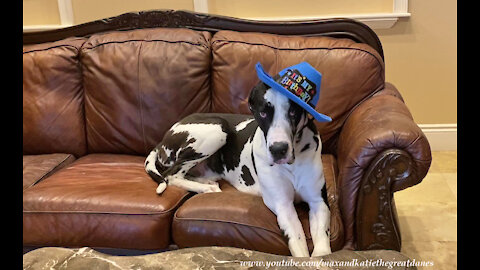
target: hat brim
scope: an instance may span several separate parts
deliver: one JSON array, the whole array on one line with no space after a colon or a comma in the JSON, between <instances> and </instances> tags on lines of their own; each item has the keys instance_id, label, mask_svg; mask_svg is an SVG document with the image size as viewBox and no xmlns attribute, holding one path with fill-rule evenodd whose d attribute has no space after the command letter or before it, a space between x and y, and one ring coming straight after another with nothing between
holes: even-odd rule
<instances>
[{"instance_id":1,"label":"hat brim","mask_svg":"<svg viewBox=\"0 0 480 270\"><path fill-rule=\"evenodd\" d=\"M278 83L268 74L264 70L260 63L257 63L256 66L257 75L260 80L272 88L278 91L289 98L289 99L293 101L303 108L314 117L317 121L322 122L329 122L333 120L330 117L315 111L315 109L295 95L283 87Z\"/></svg>"}]
</instances>

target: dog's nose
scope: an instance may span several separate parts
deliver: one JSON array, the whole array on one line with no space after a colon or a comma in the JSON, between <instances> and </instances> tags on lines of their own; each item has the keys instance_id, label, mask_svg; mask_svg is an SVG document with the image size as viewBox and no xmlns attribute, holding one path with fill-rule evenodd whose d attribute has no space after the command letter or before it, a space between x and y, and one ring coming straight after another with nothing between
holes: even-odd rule
<instances>
[{"instance_id":1,"label":"dog's nose","mask_svg":"<svg viewBox=\"0 0 480 270\"><path fill-rule=\"evenodd\" d=\"M288 150L288 143L284 142L274 142L269 148L270 151L275 161L276 160L284 158Z\"/></svg>"}]
</instances>

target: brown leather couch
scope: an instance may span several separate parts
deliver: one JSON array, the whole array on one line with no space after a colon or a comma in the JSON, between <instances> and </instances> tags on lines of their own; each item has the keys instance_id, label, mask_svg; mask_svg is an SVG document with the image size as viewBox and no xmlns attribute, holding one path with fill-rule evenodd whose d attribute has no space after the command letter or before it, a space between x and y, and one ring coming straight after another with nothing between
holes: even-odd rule
<instances>
[{"instance_id":1,"label":"brown leather couch","mask_svg":"<svg viewBox=\"0 0 480 270\"><path fill-rule=\"evenodd\" d=\"M215 112L248 114L247 97L250 90L258 81L254 67L259 60L270 75L285 67L306 60L323 74L321 96L317 110L332 117L333 122L317 123L323 142L323 160L331 212L331 249L401 249L401 240L393 197L393 193L419 183L426 174L431 162L431 153L427 139L413 119L398 90L391 84L385 82L385 69L382 47L374 32L360 22L344 19L306 22L264 23L179 11L153 11L128 14L65 29L24 35L23 62L23 169L23 241L25 247L54 246L155 250L164 249L173 243L181 247L210 246L232 246L279 254L289 254L287 243L276 222L275 215L267 209L260 198L239 192L222 182L222 193L192 194L171 185L160 197L155 193L156 183L144 172L143 159L176 121L194 112ZM306 232L310 249L312 245L308 225L308 206L299 203L297 210Z\"/></svg>"}]
</instances>

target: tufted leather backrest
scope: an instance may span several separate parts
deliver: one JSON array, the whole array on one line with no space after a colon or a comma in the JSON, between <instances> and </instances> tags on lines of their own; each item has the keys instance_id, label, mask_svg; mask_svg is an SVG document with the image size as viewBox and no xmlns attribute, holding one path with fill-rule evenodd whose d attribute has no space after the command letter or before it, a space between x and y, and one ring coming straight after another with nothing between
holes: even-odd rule
<instances>
[{"instance_id":1,"label":"tufted leather backrest","mask_svg":"<svg viewBox=\"0 0 480 270\"><path fill-rule=\"evenodd\" d=\"M24 46L23 51L23 154L70 153L79 156L84 155L87 151L87 145L85 133L85 120L83 102L83 96L84 92L80 67L78 57L79 49L86 39L80 38L72 38L55 42L28 46Z\"/></svg>"},{"instance_id":2,"label":"tufted leather backrest","mask_svg":"<svg viewBox=\"0 0 480 270\"><path fill-rule=\"evenodd\" d=\"M220 31L212 39L212 76L213 112L240 113L249 113L247 104L248 94L251 89L258 81L255 69L255 64L260 61L266 72L273 76L286 67L305 61L317 69L322 75L320 98L316 110L333 118L333 122L323 123L316 122L323 140L327 140L339 130L343 124L350 111L363 100L384 87L384 67L382 58L376 51L367 45L354 42L348 39L338 39L327 37L282 36L262 33L242 33L230 31Z\"/></svg>"},{"instance_id":3,"label":"tufted leather backrest","mask_svg":"<svg viewBox=\"0 0 480 270\"><path fill-rule=\"evenodd\" d=\"M145 155L161 140L165 132L177 121L193 112L219 112L248 114L247 98L250 90L258 81L254 67L257 62L261 62L266 71L273 75L288 66L304 61L308 62L322 73L321 96L316 110L333 118L331 123L317 123L324 142L336 134L353 108L384 87L384 65L381 56L373 49L367 45L349 40L325 37L282 36L272 34L219 31L212 37L212 33L187 29L155 28L112 32L93 35L88 38L76 38L45 44L24 47L24 154L42 154L59 152L70 153L79 156L89 153L113 153Z\"/></svg>"},{"instance_id":4,"label":"tufted leather backrest","mask_svg":"<svg viewBox=\"0 0 480 270\"><path fill-rule=\"evenodd\" d=\"M158 28L93 35L82 47L80 57L82 66L85 91L86 132L89 153L117 153L145 155L162 139L163 135L175 122L194 112L208 112L210 108L210 34L206 32L199 32L186 29L174 29Z\"/></svg>"}]
</instances>

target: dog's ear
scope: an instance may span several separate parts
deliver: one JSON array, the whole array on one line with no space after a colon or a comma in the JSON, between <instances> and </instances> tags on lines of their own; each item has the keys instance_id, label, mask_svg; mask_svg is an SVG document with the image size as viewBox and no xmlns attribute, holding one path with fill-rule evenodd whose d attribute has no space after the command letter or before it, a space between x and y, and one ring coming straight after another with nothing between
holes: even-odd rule
<instances>
[{"instance_id":1,"label":"dog's ear","mask_svg":"<svg viewBox=\"0 0 480 270\"><path fill-rule=\"evenodd\" d=\"M304 127L308 122L310 118L309 117L310 113L309 115L304 109L302 112L302 116L299 122L299 124L297 130L297 131Z\"/></svg>"},{"instance_id":2,"label":"dog's ear","mask_svg":"<svg viewBox=\"0 0 480 270\"><path fill-rule=\"evenodd\" d=\"M250 92L248 99L248 105L249 109L252 113L254 112L253 108L255 108L255 104L254 103L255 99L254 97L258 84L254 86Z\"/></svg>"}]
</instances>

